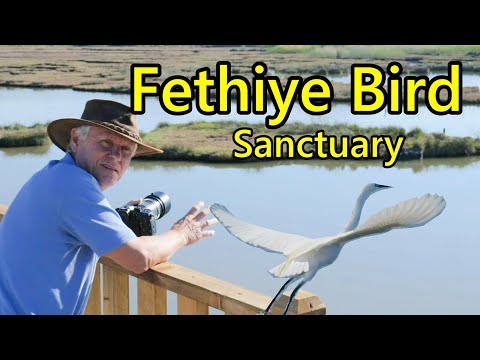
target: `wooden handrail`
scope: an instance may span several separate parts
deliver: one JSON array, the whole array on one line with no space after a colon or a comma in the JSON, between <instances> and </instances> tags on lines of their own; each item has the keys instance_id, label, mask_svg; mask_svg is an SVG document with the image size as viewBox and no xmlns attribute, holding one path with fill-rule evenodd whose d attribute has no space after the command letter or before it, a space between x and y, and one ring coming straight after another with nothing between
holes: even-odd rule
<instances>
[{"instance_id":1,"label":"wooden handrail","mask_svg":"<svg viewBox=\"0 0 480 360\"><path fill-rule=\"evenodd\" d=\"M140 274L132 273L123 268L109 258L102 257L97 265L95 278L85 314L131 314L129 300L129 276L137 277L138 281L138 314L167 314L167 290L177 294L178 314L209 314L209 306L218 309L229 315L261 314L271 301L272 297L256 292L194 270L169 262L159 264ZM320 298L306 291L299 290L289 309L289 314L303 314L318 315L326 313L326 308ZM282 313L291 292L286 292L271 310L272 315ZM7 210L6 206L0 204L0 222ZM100 287L103 281L103 289Z\"/></svg>"},{"instance_id":2,"label":"wooden handrail","mask_svg":"<svg viewBox=\"0 0 480 360\"><path fill-rule=\"evenodd\" d=\"M141 274L130 273L110 259L106 258L101 258L100 262L108 268L131 275L146 282L160 287L197 302L223 311L228 314L254 314L261 313L268 305L272 298L268 296L252 291L225 281L170 262L161 263ZM324 314L326 309L321 300L316 296L308 292L300 290L290 306L289 313L294 314ZM272 310L272 314L281 313L286 304L288 291L285 296L279 299L278 304Z\"/></svg>"}]
</instances>

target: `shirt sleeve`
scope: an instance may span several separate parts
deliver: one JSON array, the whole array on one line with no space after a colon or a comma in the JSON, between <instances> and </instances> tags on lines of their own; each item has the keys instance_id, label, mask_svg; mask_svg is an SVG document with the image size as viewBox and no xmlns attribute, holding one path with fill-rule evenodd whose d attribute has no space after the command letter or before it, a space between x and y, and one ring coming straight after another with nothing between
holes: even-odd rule
<instances>
[{"instance_id":1,"label":"shirt sleeve","mask_svg":"<svg viewBox=\"0 0 480 360\"><path fill-rule=\"evenodd\" d=\"M121 246L130 240L136 237L135 233L124 223L116 210L112 208L108 201L100 190L94 178L87 178L79 179L81 187L76 187L71 191L67 191L63 199L58 216L60 226L76 240L90 247L98 256L102 256Z\"/></svg>"}]
</instances>

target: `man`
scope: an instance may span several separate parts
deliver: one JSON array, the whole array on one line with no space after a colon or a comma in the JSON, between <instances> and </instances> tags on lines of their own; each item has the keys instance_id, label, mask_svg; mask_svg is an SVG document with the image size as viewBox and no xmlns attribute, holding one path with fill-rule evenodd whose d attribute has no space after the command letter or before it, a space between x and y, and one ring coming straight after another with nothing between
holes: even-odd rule
<instances>
[{"instance_id":1,"label":"man","mask_svg":"<svg viewBox=\"0 0 480 360\"><path fill-rule=\"evenodd\" d=\"M186 215L175 223L169 231L159 235L137 237L103 195L103 191L115 185L122 177L134 156L164 152L142 143L135 115L131 115L129 107L113 101L96 99L88 101L80 119L69 118L52 121L47 128L48 134L53 143L66 152L64 159L51 161L25 184L14 199L0 225L0 314L83 314L89 297L96 265L100 256L109 257L126 269L135 273L141 273L158 263L168 260L176 251L205 237L214 236L214 231L205 229L217 223L216 219L204 220L209 212L202 202L196 203ZM131 204L139 204L139 199Z\"/></svg>"}]
</instances>

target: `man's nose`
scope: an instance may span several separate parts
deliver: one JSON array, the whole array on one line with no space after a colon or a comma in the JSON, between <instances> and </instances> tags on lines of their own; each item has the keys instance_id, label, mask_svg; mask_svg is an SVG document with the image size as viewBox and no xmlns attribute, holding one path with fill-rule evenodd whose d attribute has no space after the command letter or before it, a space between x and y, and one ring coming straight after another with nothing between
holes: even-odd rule
<instances>
[{"instance_id":1,"label":"man's nose","mask_svg":"<svg viewBox=\"0 0 480 360\"><path fill-rule=\"evenodd\" d=\"M117 146L112 146L111 150L110 151L110 156L115 159L121 160L122 156L121 147Z\"/></svg>"}]
</instances>

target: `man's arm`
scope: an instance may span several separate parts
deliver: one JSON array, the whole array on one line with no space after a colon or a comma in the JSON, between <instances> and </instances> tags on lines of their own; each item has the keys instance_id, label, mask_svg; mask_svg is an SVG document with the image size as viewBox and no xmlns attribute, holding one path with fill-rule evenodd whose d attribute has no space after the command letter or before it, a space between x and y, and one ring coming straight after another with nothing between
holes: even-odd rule
<instances>
[{"instance_id":1,"label":"man's arm","mask_svg":"<svg viewBox=\"0 0 480 360\"><path fill-rule=\"evenodd\" d=\"M194 244L199 240L205 237L209 237L214 235L214 230L203 230L207 227L219 223L216 218L207 220L203 220L210 212L208 208L203 209L204 203L199 201L189 211L186 215L175 223L169 231L159 235L135 237L123 245L116 249L105 255L113 260L125 269L133 272L139 274L149 269L156 264L166 261L177 251L182 247Z\"/></svg>"}]
</instances>

